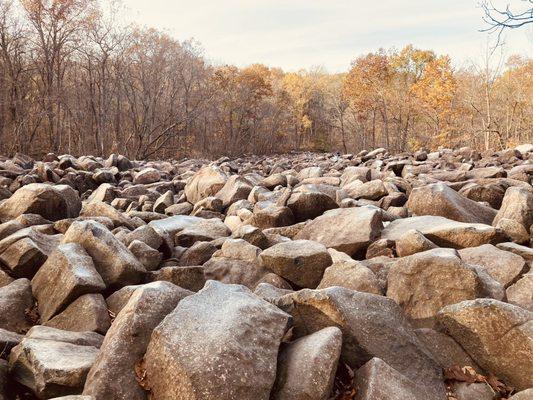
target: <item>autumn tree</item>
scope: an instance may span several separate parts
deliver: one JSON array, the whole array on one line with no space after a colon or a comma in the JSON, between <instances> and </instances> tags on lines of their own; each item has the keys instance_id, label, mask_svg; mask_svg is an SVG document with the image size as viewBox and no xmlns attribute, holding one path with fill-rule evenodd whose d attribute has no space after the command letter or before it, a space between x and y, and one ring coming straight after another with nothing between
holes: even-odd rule
<instances>
[{"instance_id":1,"label":"autumn tree","mask_svg":"<svg viewBox=\"0 0 533 400\"><path fill-rule=\"evenodd\" d=\"M413 150L421 146L432 147L466 144L478 149L498 148L532 140L533 120L532 63L530 58L511 57L506 63L489 60L455 71L449 58L410 45L400 49L379 50L356 58L347 73L329 73L321 67L293 72L258 64L244 67L214 65L205 58L199 44L193 40L181 41L159 30L122 23L122 7L119 0L0 0L0 151L7 156L19 151L38 157L50 151L105 156L112 152L120 152L134 158L237 155L245 152L258 153L337 150L349 153L383 145L392 151Z\"/></svg>"},{"instance_id":2,"label":"autumn tree","mask_svg":"<svg viewBox=\"0 0 533 400\"><path fill-rule=\"evenodd\" d=\"M215 114L216 118L217 136L222 140L226 139L230 146L226 148L231 154L240 151L257 135L257 129L260 122L260 106L263 100L273 92L269 79L271 73L267 67L257 64L241 70L233 66L220 67L214 71L213 78L214 88L217 92L217 104L219 108Z\"/></svg>"},{"instance_id":3,"label":"autumn tree","mask_svg":"<svg viewBox=\"0 0 533 400\"><path fill-rule=\"evenodd\" d=\"M425 122L428 129L432 134L427 141L436 141L437 144L444 145L451 143L453 127L453 117L454 107L453 103L457 88L457 83L451 65L451 61L449 57L445 56L441 56L427 63L419 80L414 83L412 90L419 102L422 110L425 116Z\"/></svg>"}]
</instances>

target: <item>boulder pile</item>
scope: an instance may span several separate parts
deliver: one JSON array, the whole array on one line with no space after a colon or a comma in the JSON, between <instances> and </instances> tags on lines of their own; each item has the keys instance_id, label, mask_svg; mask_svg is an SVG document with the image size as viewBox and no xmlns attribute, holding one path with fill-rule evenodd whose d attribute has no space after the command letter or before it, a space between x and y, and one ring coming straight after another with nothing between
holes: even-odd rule
<instances>
[{"instance_id":1,"label":"boulder pile","mask_svg":"<svg viewBox=\"0 0 533 400\"><path fill-rule=\"evenodd\" d=\"M467 148L392 154L382 148L356 154L310 153L203 160L133 161L116 153L108 158L48 154L40 162L22 154L0 159L0 399L143 400L533 400L533 145L523 145L511 150L480 152Z\"/></svg>"}]
</instances>

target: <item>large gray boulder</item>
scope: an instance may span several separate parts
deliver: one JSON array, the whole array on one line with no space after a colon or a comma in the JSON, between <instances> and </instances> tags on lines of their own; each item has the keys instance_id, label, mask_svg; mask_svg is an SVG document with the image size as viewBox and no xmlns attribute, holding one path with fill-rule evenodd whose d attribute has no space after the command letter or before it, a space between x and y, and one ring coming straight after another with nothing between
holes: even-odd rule
<instances>
[{"instance_id":1,"label":"large gray boulder","mask_svg":"<svg viewBox=\"0 0 533 400\"><path fill-rule=\"evenodd\" d=\"M517 280L521 273L526 270L526 262L521 256L507 251L501 250L491 244L487 244L481 246L463 249L459 250L459 255L466 263L478 265L485 269L490 276L505 287L507 287Z\"/></svg>"},{"instance_id":2,"label":"large gray boulder","mask_svg":"<svg viewBox=\"0 0 533 400\"><path fill-rule=\"evenodd\" d=\"M230 229L218 218L205 219L201 218L201 221L199 221L193 225L186 227L175 234L175 244L180 246L189 247L195 243L201 241L210 241L226 237L228 237L231 233Z\"/></svg>"},{"instance_id":3,"label":"large gray boulder","mask_svg":"<svg viewBox=\"0 0 533 400\"><path fill-rule=\"evenodd\" d=\"M64 330L79 332L92 331L105 334L111 325L111 321L108 312L105 300L101 294L97 293L91 293L80 296L69 305L61 312L44 323L44 325Z\"/></svg>"},{"instance_id":4,"label":"large gray boulder","mask_svg":"<svg viewBox=\"0 0 533 400\"><path fill-rule=\"evenodd\" d=\"M300 287L312 288L316 288L320 282L326 268L330 266L332 262L331 257L327 251L326 247L320 243L307 240L295 240L277 244L263 251L260 256L261 261L263 266L276 274Z\"/></svg>"},{"instance_id":5,"label":"large gray boulder","mask_svg":"<svg viewBox=\"0 0 533 400\"><path fill-rule=\"evenodd\" d=\"M295 218L296 222L300 222L315 218L321 215L328 210L333 209L338 207L337 203L330 196L314 187L314 185L306 185L306 186L298 188L293 192L287 202L287 205L291 210Z\"/></svg>"},{"instance_id":6,"label":"large gray boulder","mask_svg":"<svg viewBox=\"0 0 533 400\"><path fill-rule=\"evenodd\" d=\"M451 368L455 366L468 366L473 367L478 373L483 373L483 371L477 364L454 339L445 333L428 328L421 328L415 330L419 339L431 353L435 359L443 369L447 368Z\"/></svg>"},{"instance_id":7,"label":"large gray boulder","mask_svg":"<svg viewBox=\"0 0 533 400\"><path fill-rule=\"evenodd\" d=\"M185 187L185 195L190 203L194 204L207 197L215 196L217 192L223 188L228 178L226 174L218 167L214 166L206 166L199 170L188 182Z\"/></svg>"},{"instance_id":8,"label":"large gray boulder","mask_svg":"<svg viewBox=\"0 0 533 400\"><path fill-rule=\"evenodd\" d=\"M119 211L110 205L106 203L98 201L94 201L92 202L84 204L80 213L81 217L89 218L94 217L102 217L109 218L113 223L114 227L123 226L130 230L136 229L134 224L129 217Z\"/></svg>"},{"instance_id":9,"label":"large gray boulder","mask_svg":"<svg viewBox=\"0 0 533 400\"><path fill-rule=\"evenodd\" d=\"M392 265L388 274L387 297L391 298L402 307L406 316L418 327L434 327L436 314L444 306L479 297L483 290L482 283L474 269L463 262L459 257L456 251L451 249L435 249L402 258Z\"/></svg>"},{"instance_id":10,"label":"large gray boulder","mask_svg":"<svg viewBox=\"0 0 533 400\"><path fill-rule=\"evenodd\" d=\"M181 398L186 399L217 400L268 400L276 375L276 363L280 342L288 326L289 316L274 306L261 299L242 286L224 284L210 280L200 292L181 301L176 308L154 331L145 357L148 382L152 393L157 399L166 400Z\"/></svg>"},{"instance_id":11,"label":"large gray boulder","mask_svg":"<svg viewBox=\"0 0 533 400\"><path fill-rule=\"evenodd\" d=\"M31 290L31 285L29 280L23 278L14 281L8 285L0 288L0 328L10 331L19 333L23 333L29 329L32 325L32 321L29 317L29 313L34 303Z\"/></svg>"},{"instance_id":12,"label":"large gray boulder","mask_svg":"<svg viewBox=\"0 0 533 400\"><path fill-rule=\"evenodd\" d=\"M48 399L54 397L80 393L82 389L88 372L94 362L99 350L95 347L91 346L78 345L57 341L26 338L12 350L9 361L11 375L15 381L29 388L39 399Z\"/></svg>"},{"instance_id":13,"label":"large gray boulder","mask_svg":"<svg viewBox=\"0 0 533 400\"><path fill-rule=\"evenodd\" d=\"M490 299L478 299L463 302L445 307L439 312L438 319L447 331L484 370L492 373L507 383L521 390L533 387L533 365L531 361L533 357L533 313L513 305Z\"/></svg>"},{"instance_id":14,"label":"large gray boulder","mask_svg":"<svg viewBox=\"0 0 533 400\"><path fill-rule=\"evenodd\" d=\"M456 221L468 223L481 223L491 225L496 215L497 211L491 208L478 203L463 196L443 183L438 183L414 188L410 195L407 204L408 209L415 215L420 216L426 215L441 216Z\"/></svg>"},{"instance_id":15,"label":"large gray boulder","mask_svg":"<svg viewBox=\"0 0 533 400\"><path fill-rule=\"evenodd\" d=\"M73 345L90 346L100 348L105 337L95 332L75 332L58 329L41 325L35 325L27 333L25 337L29 339L47 340L66 343L75 344Z\"/></svg>"},{"instance_id":16,"label":"large gray boulder","mask_svg":"<svg viewBox=\"0 0 533 400\"><path fill-rule=\"evenodd\" d=\"M120 399L147 399L146 393L137 383L135 375L135 365L143 356L147 347L153 330L163 319L166 315L172 311L181 300L192 293L167 282L155 282L141 286L135 290L124 307L118 314L101 347L101 351L88 375L83 394L93 396L95 400Z\"/></svg>"},{"instance_id":17,"label":"large gray boulder","mask_svg":"<svg viewBox=\"0 0 533 400\"><path fill-rule=\"evenodd\" d=\"M516 305L533 312L533 272L531 271L528 273L523 275L518 281L507 288L506 291L507 301L512 304Z\"/></svg>"},{"instance_id":18,"label":"large gray boulder","mask_svg":"<svg viewBox=\"0 0 533 400\"><path fill-rule=\"evenodd\" d=\"M533 224L533 190L520 187L509 187L507 190L503 199L501 207L496 216L493 222L494 226L503 219L509 219L519 222L527 231Z\"/></svg>"},{"instance_id":19,"label":"large gray boulder","mask_svg":"<svg viewBox=\"0 0 533 400\"><path fill-rule=\"evenodd\" d=\"M136 184L149 184L157 182L161 179L161 175L159 171L157 169L148 167L150 168L145 168L136 173L134 179L133 183Z\"/></svg>"},{"instance_id":20,"label":"large gray boulder","mask_svg":"<svg viewBox=\"0 0 533 400\"><path fill-rule=\"evenodd\" d=\"M342 344L342 332L336 327L329 327L282 346L278 359L277 379L270 397L274 400L327 400L331 392L341 350Z\"/></svg>"},{"instance_id":21,"label":"large gray boulder","mask_svg":"<svg viewBox=\"0 0 533 400\"><path fill-rule=\"evenodd\" d=\"M269 272L263 265L258 258L260 249L241 239L234 240L230 239L224 242L220 251L215 252L213 257L203 265L204 269L204 275L207 280L215 280L230 284L238 284L243 285L252 290Z\"/></svg>"},{"instance_id":22,"label":"large gray boulder","mask_svg":"<svg viewBox=\"0 0 533 400\"><path fill-rule=\"evenodd\" d=\"M32 281L32 292L37 301L41 322L45 322L63 309L74 300L83 294L100 292L106 288L105 284L96 270L92 259L81 245L71 243L59 245L55 252L53 252L34 277Z\"/></svg>"},{"instance_id":23,"label":"large gray boulder","mask_svg":"<svg viewBox=\"0 0 533 400\"><path fill-rule=\"evenodd\" d=\"M146 271L144 267L126 247L123 243L118 240L109 230L102 225L93 221L77 221L72 224L65 234L63 243L76 243L82 246L88 254L92 257L96 269L108 287L114 287L140 283L143 275Z\"/></svg>"},{"instance_id":24,"label":"large gray boulder","mask_svg":"<svg viewBox=\"0 0 533 400\"><path fill-rule=\"evenodd\" d=\"M275 300L275 304L293 316L295 337L300 337L330 326L336 326L343 332L343 343L341 359L353 369L357 369L374 357L379 357L406 377L421 384L426 390L437 398L441 398L445 391L440 367L420 341L398 305L392 300L382 296L355 291L339 287L333 287L320 290L307 289L286 295Z\"/></svg>"},{"instance_id":25,"label":"large gray boulder","mask_svg":"<svg viewBox=\"0 0 533 400\"><path fill-rule=\"evenodd\" d=\"M340 260L336 261L324 271L324 275L317 288L322 289L330 287L338 286L362 292L377 294L382 294L382 290L378 279L372 271L361 262L352 259L348 260Z\"/></svg>"},{"instance_id":26,"label":"large gray boulder","mask_svg":"<svg viewBox=\"0 0 533 400\"><path fill-rule=\"evenodd\" d=\"M62 235L48 235L51 225L41 225L39 226L32 226L19 230L0 241L0 261L14 277L31 279L46 260L48 256L52 253L60 242Z\"/></svg>"},{"instance_id":27,"label":"large gray boulder","mask_svg":"<svg viewBox=\"0 0 533 400\"><path fill-rule=\"evenodd\" d=\"M252 183L245 178L238 175L234 175L229 177L223 187L217 192L215 196L221 200L224 208L228 207L235 202L239 200L243 200L247 198L251 191L253 187Z\"/></svg>"},{"instance_id":28,"label":"large gray boulder","mask_svg":"<svg viewBox=\"0 0 533 400\"><path fill-rule=\"evenodd\" d=\"M308 223L295 237L296 240L302 239L315 241L321 243L327 247L340 251L352 256L365 251L371 242L378 238L383 228L381 213L380 209L369 207L360 207L356 208L337 209L328 211L321 216Z\"/></svg>"},{"instance_id":29,"label":"large gray boulder","mask_svg":"<svg viewBox=\"0 0 533 400\"><path fill-rule=\"evenodd\" d=\"M455 221L439 216L420 216L394 220L384 229L381 236L382 238L396 241L401 240L406 233L413 229L417 230L432 242L441 247L449 247L459 249L470 247L474 247L489 243L494 244L502 242L506 239L499 231L490 225L474 223L466 223Z\"/></svg>"},{"instance_id":30,"label":"large gray boulder","mask_svg":"<svg viewBox=\"0 0 533 400\"><path fill-rule=\"evenodd\" d=\"M436 396L415 381L408 378L379 358L373 358L355 372L355 378L357 392L356 399L359 400L416 400L439 399L443 400L445 396Z\"/></svg>"},{"instance_id":31,"label":"large gray boulder","mask_svg":"<svg viewBox=\"0 0 533 400\"><path fill-rule=\"evenodd\" d=\"M23 214L37 214L51 221L55 221L66 218L77 217L81 209L82 204L77 192L69 186L65 185L51 185L43 183L31 183L19 189L7 200L0 205L0 220L5 221L15 218Z\"/></svg>"}]
</instances>

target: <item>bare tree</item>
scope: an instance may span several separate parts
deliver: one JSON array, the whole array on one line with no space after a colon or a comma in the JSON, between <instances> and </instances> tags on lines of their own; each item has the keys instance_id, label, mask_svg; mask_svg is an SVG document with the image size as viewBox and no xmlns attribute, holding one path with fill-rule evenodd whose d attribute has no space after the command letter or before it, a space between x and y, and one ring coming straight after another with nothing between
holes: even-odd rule
<instances>
[{"instance_id":1,"label":"bare tree","mask_svg":"<svg viewBox=\"0 0 533 400\"><path fill-rule=\"evenodd\" d=\"M504 9L494 6L492 0L485 0L480 4L485 14L483 19L489 26L481 31L492 33L497 33L498 39L497 43L500 44L502 33L506 30L520 28L529 24L533 24L533 0L521 0L520 2L524 7L520 7L517 1L512 7L509 3Z\"/></svg>"}]
</instances>

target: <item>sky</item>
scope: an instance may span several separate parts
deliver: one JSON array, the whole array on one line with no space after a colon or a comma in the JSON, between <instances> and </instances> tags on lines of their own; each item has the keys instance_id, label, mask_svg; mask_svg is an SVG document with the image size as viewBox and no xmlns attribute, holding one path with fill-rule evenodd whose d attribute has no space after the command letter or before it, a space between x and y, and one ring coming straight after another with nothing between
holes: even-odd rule
<instances>
[{"instance_id":1,"label":"sky","mask_svg":"<svg viewBox=\"0 0 533 400\"><path fill-rule=\"evenodd\" d=\"M478 5L480 0L233 0L123 0L126 7L124 18L144 26L162 29L179 40L195 39L200 43L206 57L216 64L233 64L241 67L254 63L261 63L290 71L321 66L332 72L340 72L348 70L352 60L361 55L383 48L400 48L410 43L418 48L435 50L438 54L449 54L457 67L482 60L487 48L492 48L495 37L490 38L479 30L483 28L482 11ZM505 34L505 55L517 54L533 56L533 27L527 27ZM497 5L508 2L496 0Z\"/></svg>"}]
</instances>

